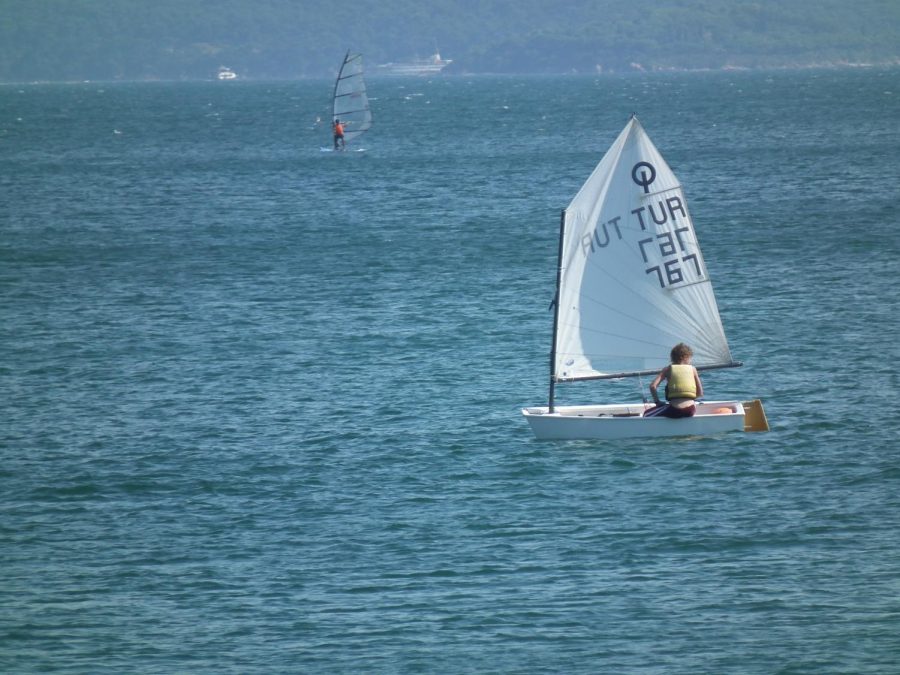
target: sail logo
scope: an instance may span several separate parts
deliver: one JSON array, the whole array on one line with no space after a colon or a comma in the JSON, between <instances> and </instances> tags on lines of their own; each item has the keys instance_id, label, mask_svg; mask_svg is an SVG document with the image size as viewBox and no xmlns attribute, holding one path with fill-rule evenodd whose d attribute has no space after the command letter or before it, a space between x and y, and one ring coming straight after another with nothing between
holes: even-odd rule
<instances>
[{"instance_id":1,"label":"sail logo","mask_svg":"<svg viewBox=\"0 0 900 675\"><path fill-rule=\"evenodd\" d=\"M630 226L636 218L640 231L644 232L655 225L655 230L661 230L663 225L669 228L678 225L679 216L685 221L688 217L686 209L680 196L676 195L663 199L658 199L655 206L651 202L630 211L632 218L624 217L620 215L596 224L592 231L586 232L581 238L581 249L585 256L609 246L612 241L624 241L623 230L631 230ZM661 245L660 250L665 254L666 247Z\"/></svg>"},{"instance_id":2,"label":"sail logo","mask_svg":"<svg viewBox=\"0 0 900 675\"><path fill-rule=\"evenodd\" d=\"M649 187L656 179L657 173L655 167L648 162L642 161L635 164L632 169L631 174L632 179L635 183L643 188L645 195L650 193Z\"/></svg>"}]
</instances>

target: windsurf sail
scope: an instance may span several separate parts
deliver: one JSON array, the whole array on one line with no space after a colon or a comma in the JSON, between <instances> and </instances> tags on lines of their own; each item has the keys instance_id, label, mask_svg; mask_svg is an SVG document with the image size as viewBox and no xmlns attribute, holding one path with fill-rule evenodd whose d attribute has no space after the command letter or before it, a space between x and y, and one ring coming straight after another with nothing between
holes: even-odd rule
<instances>
[{"instance_id":1,"label":"windsurf sail","mask_svg":"<svg viewBox=\"0 0 900 675\"><path fill-rule=\"evenodd\" d=\"M352 54L349 50L345 56L336 80L334 89L332 115L332 122L339 119L344 124L344 143L350 143L368 130L372 125L372 116L369 105L363 73L362 54Z\"/></svg>"}]
</instances>

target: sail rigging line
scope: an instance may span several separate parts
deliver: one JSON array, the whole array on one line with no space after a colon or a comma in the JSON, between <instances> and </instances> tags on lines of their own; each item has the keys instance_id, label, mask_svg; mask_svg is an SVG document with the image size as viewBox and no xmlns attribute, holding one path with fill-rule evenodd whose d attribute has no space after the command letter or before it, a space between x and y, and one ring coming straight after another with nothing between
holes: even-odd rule
<instances>
[{"instance_id":1,"label":"sail rigging line","mask_svg":"<svg viewBox=\"0 0 900 675\"><path fill-rule=\"evenodd\" d=\"M644 404L648 403L647 397L644 389L643 382L643 377L640 375L638 375L637 378L639 386L639 393L641 397Z\"/></svg>"}]
</instances>

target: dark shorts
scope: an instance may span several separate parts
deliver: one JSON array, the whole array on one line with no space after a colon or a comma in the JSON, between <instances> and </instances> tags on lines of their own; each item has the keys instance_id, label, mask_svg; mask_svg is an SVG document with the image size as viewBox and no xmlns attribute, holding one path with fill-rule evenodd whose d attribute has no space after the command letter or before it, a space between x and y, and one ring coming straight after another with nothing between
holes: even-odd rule
<instances>
[{"instance_id":1,"label":"dark shorts","mask_svg":"<svg viewBox=\"0 0 900 675\"><path fill-rule=\"evenodd\" d=\"M665 417L674 419L691 417L695 415L697 407L693 404L684 408L676 408L668 404L660 404L644 412L643 417Z\"/></svg>"}]
</instances>

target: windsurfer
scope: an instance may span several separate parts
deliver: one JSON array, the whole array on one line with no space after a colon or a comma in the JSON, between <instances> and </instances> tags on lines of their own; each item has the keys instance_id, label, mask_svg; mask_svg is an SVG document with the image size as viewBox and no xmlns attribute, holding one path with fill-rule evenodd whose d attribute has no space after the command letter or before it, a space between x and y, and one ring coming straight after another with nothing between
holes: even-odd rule
<instances>
[{"instance_id":1,"label":"windsurfer","mask_svg":"<svg viewBox=\"0 0 900 675\"><path fill-rule=\"evenodd\" d=\"M344 134L344 126L339 119L336 118L333 123L334 147L335 151L340 147L341 150L345 147Z\"/></svg>"},{"instance_id":2,"label":"windsurfer","mask_svg":"<svg viewBox=\"0 0 900 675\"><path fill-rule=\"evenodd\" d=\"M691 363L693 353L690 347L682 342L671 349L671 364L662 369L650 385L650 391L656 406L644 412L644 417L651 417L660 416L672 418L692 417L696 411L695 400L703 397L703 388L698 371ZM656 390L663 380L666 380L665 392L667 403L661 403Z\"/></svg>"}]
</instances>

